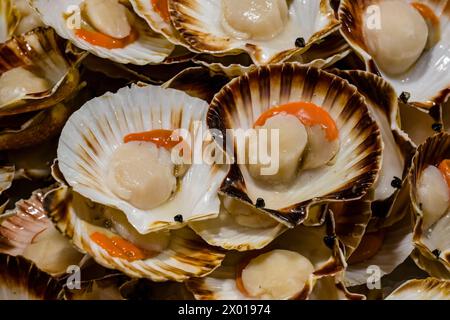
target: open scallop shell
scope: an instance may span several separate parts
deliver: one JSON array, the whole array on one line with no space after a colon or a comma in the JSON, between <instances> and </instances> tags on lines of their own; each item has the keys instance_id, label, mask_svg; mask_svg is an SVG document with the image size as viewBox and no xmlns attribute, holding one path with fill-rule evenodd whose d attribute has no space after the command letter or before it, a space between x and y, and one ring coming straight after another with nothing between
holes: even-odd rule
<instances>
[{"instance_id":1,"label":"open scallop shell","mask_svg":"<svg viewBox=\"0 0 450 320\"><path fill-rule=\"evenodd\" d=\"M427 255L422 254L420 249L415 248L411 255L412 259L419 268L425 271L431 276L437 278L450 280L450 271L441 263L434 257L430 257Z\"/></svg>"},{"instance_id":2,"label":"open scallop shell","mask_svg":"<svg viewBox=\"0 0 450 320\"><path fill-rule=\"evenodd\" d=\"M407 206L409 201L409 197L399 197L401 186L405 184L410 163L415 151L414 145L405 132L401 130L399 122L399 112L398 99L394 89L391 85L382 78L370 73L361 71L342 71L334 70L333 73L345 79L357 87L359 92L364 96L367 104L372 115L375 119L380 129L383 143L383 159L379 177L376 183L373 187L373 196L372 211L374 218L378 218L389 219L391 215L395 215L392 210L395 201L403 200L404 202L396 205L403 207ZM402 182L400 186L393 186L392 181L397 178Z\"/></svg>"},{"instance_id":3,"label":"open scallop shell","mask_svg":"<svg viewBox=\"0 0 450 320\"><path fill-rule=\"evenodd\" d=\"M4 214L8 217L0 220L0 252L14 256L20 255L32 261L41 270L54 276L58 276L64 274L69 266L74 265L78 265L84 256L74 249L68 240L59 233L47 217L42 203L44 194L46 190L36 190L28 200L21 200L16 203L16 208Z\"/></svg>"},{"instance_id":4,"label":"open scallop shell","mask_svg":"<svg viewBox=\"0 0 450 320\"><path fill-rule=\"evenodd\" d=\"M333 235L332 219L329 215L324 225L320 227L311 227L299 226L286 232L264 249L261 253L267 252L267 250L280 249L295 251L299 253L310 260L315 269L308 285L307 292L302 296L304 300L310 296L318 279L330 276L339 275L343 269L345 263L341 252L339 248L339 242ZM250 255L258 253L258 250L246 253L241 253L229 252L222 264L222 266L205 278L193 279L186 282L188 288L198 300L246 300L250 298L246 296L237 288L235 278L237 267L241 261ZM325 237L330 237L332 246L328 247L325 243Z\"/></svg>"},{"instance_id":5,"label":"open scallop shell","mask_svg":"<svg viewBox=\"0 0 450 320\"><path fill-rule=\"evenodd\" d=\"M450 158L450 135L446 133L441 133L429 138L426 142L419 147L413 161L410 173L408 178L411 186L411 200L413 212L415 213L415 223L413 240L415 245L424 256L429 260L433 260L441 264L450 273L450 240L449 236L450 224L450 213L448 212L431 226L428 230L424 230L423 223L423 211L420 204L417 187L420 176L425 168L429 165L438 165L442 160Z\"/></svg>"},{"instance_id":6,"label":"open scallop shell","mask_svg":"<svg viewBox=\"0 0 450 320\"><path fill-rule=\"evenodd\" d=\"M219 246L225 249L230 250L244 251L260 249L266 246L282 233L287 230L287 227L280 223L277 223L273 226L265 228L251 228L238 224L234 218L221 206L221 210L219 216L216 218L196 222L192 222L188 225L210 245Z\"/></svg>"},{"instance_id":7,"label":"open scallop shell","mask_svg":"<svg viewBox=\"0 0 450 320\"><path fill-rule=\"evenodd\" d=\"M103 47L93 45L83 40L76 36L73 29L69 28L65 16L67 10L79 7L83 0L62 0L58 1L46 0L31 0L30 3L41 15L44 22L53 28L62 37L69 40L78 47L100 57L109 59L124 64L128 63L142 65L150 63L160 63L173 51L174 45L169 42L161 35L150 29L144 21L137 17L134 25L139 33L139 38L133 43L123 48L115 49L107 49Z\"/></svg>"},{"instance_id":8,"label":"open scallop shell","mask_svg":"<svg viewBox=\"0 0 450 320\"><path fill-rule=\"evenodd\" d=\"M93 223L92 217L101 215L105 207L100 205L95 205L87 199L72 191L67 186L63 185L47 194L44 201L45 208L49 210L49 216L55 223L58 229L69 238L78 249L89 254L100 264L108 268L119 270L132 277L147 278L157 282L166 281L184 281L191 277L198 277L207 275L220 265L224 257L222 252L209 246L187 228L172 231L169 245L165 250L153 257L141 260L130 261L112 256L90 238L90 234L94 231L100 230L108 235L112 233L109 229Z\"/></svg>"},{"instance_id":9,"label":"open scallop shell","mask_svg":"<svg viewBox=\"0 0 450 320\"><path fill-rule=\"evenodd\" d=\"M168 22L164 20L161 16L154 8L151 1L143 0L130 0L134 10L140 17L144 19L147 23L154 31L162 34L172 43L176 45L184 45L184 42L170 21Z\"/></svg>"},{"instance_id":10,"label":"open scallop shell","mask_svg":"<svg viewBox=\"0 0 450 320\"><path fill-rule=\"evenodd\" d=\"M52 29L48 28L37 28L23 35L15 36L4 44L0 46L0 74L18 67L28 67L43 75L52 85L52 88L44 92L32 94L18 94L0 105L0 116L10 115L32 111L35 111L50 107L62 101L75 91L79 84L79 74L77 68L78 63L83 59L85 55L73 56L64 51L65 45Z\"/></svg>"},{"instance_id":11,"label":"open scallop shell","mask_svg":"<svg viewBox=\"0 0 450 320\"><path fill-rule=\"evenodd\" d=\"M310 45L337 29L339 25L328 2L323 0L314 0L305 2L293 1L289 3L290 17L282 34L271 40L262 41L240 40L230 37L221 27L222 1L212 0L170 0L169 4L172 23L193 51L221 55L245 51L251 56L255 64L263 64L282 61L293 54L307 50ZM307 45L303 48L299 48L294 45L298 37L302 37Z\"/></svg>"},{"instance_id":12,"label":"open scallop shell","mask_svg":"<svg viewBox=\"0 0 450 320\"><path fill-rule=\"evenodd\" d=\"M344 283L348 286L354 286L362 284L366 284L370 275L369 271L371 266L377 266L379 269L379 276L381 277L390 273L397 267L407 259L413 250L412 239L412 225L410 215L405 215L401 221L385 229L386 230L384 241L379 251L372 257L362 262L354 264L349 264L346 269Z\"/></svg>"},{"instance_id":13,"label":"open scallop shell","mask_svg":"<svg viewBox=\"0 0 450 320\"><path fill-rule=\"evenodd\" d=\"M209 129L220 129L222 137L216 137L216 141L224 141L223 146L227 145L226 129L250 129L260 114L274 106L294 101L312 102L323 107L334 118L340 133L341 147L334 164L314 171L313 183L304 183L305 175L301 173L287 191L282 193L269 189L263 189L257 185L248 173L245 165L234 165L219 192L252 204L259 198L264 199L266 212L281 222L291 227L302 222L307 217L308 209L313 204L330 201L355 200L363 197L376 180L381 164L382 143L379 128L369 113L364 97L359 93L356 88L343 79L315 68L307 68L295 63L287 63L278 65L263 66L239 78L235 78L216 95L210 106L207 120Z\"/></svg>"},{"instance_id":14,"label":"open scallop shell","mask_svg":"<svg viewBox=\"0 0 450 320\"><path fill-rule=\"evenodd\" d=\"M12 36L17 25L19 21L20 17L18 10L13 6L13 0L0 0L0 43L4 43Z\"/></svg>"},{"instance_id":15,"label":"open scallop shell","mask_svg":"<svg viewBox=\"0 0 450 320\"><path fill-rule=\"evenodd\" d=\"M367 70L377 73L382 73L386 80L390 82L396 91L397 95L406 92L411 93L410 102L414 104L429 108L436 104L441 104L446 100L450 92L450 74L448 71L448 52L450 48L450 2L446 0L442 1L427 0L421 1L429 6L441 20L441 39L433 48L423 53L420 59L411 69L401 76L393 77L385 74L376 68L376 63L368 53L363 34L363 17L368 6L376 4L378 0L342 0L339 9L339 19L342 24L341 32L350 44L365 61ZM413 0L404 0L407 2L413 2Z\"/></svg>"},{"instance_id":16,"label":"open scallop shell","mask_svg":"<svg viewBox=\"0 0 450 320\"><path fill-rule=\"evenodd\" d=\"M192 164L180 182L183 186L170 200L158 207L151 210L140 210L114 195L102 182L109 159L114 150L123 143L123 139L127 134L157 129L185 129L190 132L193 145L204 147L203 132L205 125L206 102L189 96L182 91L151 86L142 87L134 86L120 89L116 94L108 93L101 97L91 100L71 116L61 134L57 153L61 170L69 184L75 191L96 202L123 210L131 224L142 234L163 229L180 227L183 225L173 220L175 215L182 214L184 222L217 217L220 204L217 192L229 167L205 162ZM197 159L195 153L204 151L196 147L193 151L193 159Z\"/></svg>"},{"instance_id":17,"label":"open scallop shell","mask_svg":"<svg viewBox=\"0 0 450 320\"><path fill-rule=\"evenodd\" d=\"M56 300L63 290L59 282L47 274L38 269L36 266L29 261L21 257L15 257L0 253L0 300Z\"/></svg>"},{"instance_id":18,"label":"open scallop shell","mask_svg":"<svg viewBox=\"0 0 450 320\"><path fill-rule=\"evenodd\" d=\"M429 278L425 279L416 279L408 281L402 285L389 295L386 299L387 300L450 300L450 281L440 280L433 278Z\"/></svg>"}]
</instances>

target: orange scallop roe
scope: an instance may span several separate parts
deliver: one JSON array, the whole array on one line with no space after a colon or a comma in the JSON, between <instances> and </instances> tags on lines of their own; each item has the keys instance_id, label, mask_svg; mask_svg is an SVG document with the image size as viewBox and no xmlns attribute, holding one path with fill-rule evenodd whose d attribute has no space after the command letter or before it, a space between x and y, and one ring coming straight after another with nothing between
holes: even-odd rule
<instances>
[{"instance_id":1,"label":"orange scallop roe","mask_svg":"<svg viewBox=\"0 0 450 320\"><path fill-rule=\"evenodd\" d=\"M292 102L272 108L266 111L258 118L254 124L254 127L263 126L269 118L281 114L286 114L296 116L304 125L309 126L320 125L325 131L327 140L332 141L338 138L339 132L336 123L326 110L312 103L306 102Z\"/></svg>"},{"instance_id":2,"label":"orange scallop roe","mask_svg":"<svg viewBox=\"0 0 450 320\"><path fill-rule=\"evenodd\" d=\"M423 3L415 2L411 3L411 4L422 16L425 20L430 21L433 25L437 25L441 24L439 19L433 10L427 5Z\"/></svg>"},{"instance_id":3,"label":"orange scallop roe","mask_svg":"<svg viewBox=\"0 0 450 320\"><path fill-rule=\"evenodd\" d=\"M445 179L448 187L449 187L450 190L450 161L449 159L445 159L439 164L438 168Z\"/></svg>"},{"instance_id":4,"label":"orange scallop roe","mask_svg":"<svg viewBox=\"0 0 450 320\"><path fill-rule=\"evenodd\" d=\"M132 243L118 236L109 237L101 232L95 232L90 235L91 239L98 245L107 251L111 256L119 258L124 259L131 262L136 260L140 260L144 259L150 255L147 252L139 248Z\"/></svg>"},{"instance_id":5,"label":"orange scallop roe","mask_svg":"<svg viewBox=\"0 0 450 320\"><path fill-rule=\"evenodd\" d=\"M129 134L124 137L124 142L127 143L133 141L140 141L151 142L160 147L170 150L183 141L181 136L174 135L174 131L170 130L162 129L153 130L144 132L136 133Z\"/></svg>"},{"instance_id":6,"label":"orange scallop roe","mask_svg":"<svg viewBox=\"0 0 450 320\"><path fill-rule=\"evenodd\" d=\"M107 49L118 49L123 48L134 42L138 39L139 35L136 30L132 29L131 33L127 37L120 39L114 38L104 34L96 31L92 31L84 29L75 29L75 35L80 38L93 45L103 47Z\"/></svg>"}]
</instances>

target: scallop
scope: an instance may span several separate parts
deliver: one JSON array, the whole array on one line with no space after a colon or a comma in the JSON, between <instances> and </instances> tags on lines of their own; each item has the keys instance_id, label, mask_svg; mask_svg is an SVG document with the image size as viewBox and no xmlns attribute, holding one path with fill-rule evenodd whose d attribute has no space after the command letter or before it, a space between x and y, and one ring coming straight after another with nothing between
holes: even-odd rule
<instances>
[{"instance_id":1,"label":"scallop","mask_svg":"<svg viewBox=\"0 0 450 320\"><path fill-rule=\"evenodd\" d=\"M16 28L20 19L20 14L18 10L14 6L12 0L1 0L0 3L0 43L4 43L13 35Z\"/></svg>"},{"instance_id":2,"label":"scallop","mask_svg":"<svg viewBox=\"0 0 450 320\"><path fill-rule=\"evenodd\" d=\"M226 148L230 153L234 151L234 163L227 178L221 186L220 193L237 199L257 207L279 221L291 227L302 222L308 215L309 208L315 204L330 201L360 199L375 182L380 168L381 142L379 128L370 115L364 97L358 93L357 89L341 78L311 67L307 68L293 63L261 67L241 77L234 79L216 95L210 106L207 122L209 128L224 133L233 128L233 136L217 134L215 140L222 148ZM322 137L307 138L308 143L305 149L292 165L297 167L291 181L264 182L264 178L255 178L245 162L246 149L242 147L242 133L250 132L271 117L297 111L300 120L304 115L303 124L310 128L316 125L320 126ZM318 140L330 151L322 155L317 168L302 167L304 155L308 153L308 147L316 146L318 158L320 149ZM266 154L273 165L276 172L277 158L276 153ZM307 113L316 115L317 123L306 116ZM292 138L292 144L298 141ZM356 125L363 122L364 126ZM299 145L304 143L302 138Z\"/></svg>"},{"instance_id":3,"label":"scallop","mask_svg":"<svg viewBox=\"0 0 450 320\"><path fill-rule=\"evenodd\" d=\"M58 232L46 215L46 211L43 207L43 196L47 190L43 189L34 191L31 197L25 200L21 200L17 202L15 208L5 213L6 218L0 221L0 253L15 256L21 256L31 261L41 270L53 276L60 276L65 274L69 266L74 265L79 265L82 260L83 255L73 248L69 241Z\"/></svg>"},{"instance_id":4,"label":"scallop","mask_svg":"<svg viewBox=\"0 0 450 320\"><path fill-rule=\"evenodd\" d=\"M408 177L411 187L410 194L413 211L415 215L415 223L413 241L416 249L413 256L418 266L434 276L445 279L450 278L450 244L448 235L450 228L450 215L447 202L449 189L447 182L447 159L450 159L450 136L446 133L441 133L427 139L425 143L419 146L416 154L413 159L413 163Z\"/></svg>"},{"instance_id":5,"label":"scallop","mask_svg":"<svg viewBox=\"0 0 450 320\"><path fill-rule=\"evenodd\" d=\"M399 97L403 92L408 93L410 104L428 109L447 100L450 80L448 69L449 64L448 53L450 46L450 28L448 11L449 1L437 1L427 0L418 2L411 0L382 1L362 0L352 1L346 0L340 2L339 19L342 24L341 33L364 60L367 70L375 73L380 72L387 81L394 87L396 93Z\"/></svg>"},{"instance_id":6,"label":"scallop","mask_svg":"<svg viewBox=\"0 0 450 320\"><path fill-rule=\"evenodd\" d=\"M220 204L217 192L228 170L228 166L218 164L205 158L203 152L214 146L212 142L203 141L203 132L206 127L207 103L200 99L191 97L181 91L153 86L134 86L123 88L114 94L110 93L89 101L70 117L63 130L59 142L57 153L60 168L69 185L77 192L91 200L123 211L129 221L138 232L144 234L170 228L180 228L190 221L218 217ZM168 139L177 132L181 135L171 148L153 144L166 133ZM182 176L175 176L175 166L186 164L187 168ZM149 187L153 188L155 183L159 186L152 197L147 196ZM140 136L156 134L155 140L141 140Z\"/></svg>"},{"instance_id":7,"label":"scallop","mask_svg":"<svg viewBox=\"0 0 450 320\"><path fill-rule=\"evenodd\" d=\"M318 41L338 28L338 23L328 2L319 0L315 1L301 2L297 1L287 2L283 0L257 1L243 0L245 1L225 0L218 1L212 0L203 1L197 0L186 1L177 0L169 2L171 20L174 26L191 50L198 52L219 55L229 54L237 52L248 52L255 64L263 64L281 61L298 52L304 51L313 43Z\"/></svg>"},{"instance_id":8,"label":"scallop","mask_svg":"<svg viewBox=\"0 0 450 320\"><path fill-rule=\"evenodd\" d=\"M52 27L61 37L69 40L78 47L102 58L125 64L145 65L151 63L160 63L171 54L174 48L173 44L166 40L166 38L150 29L145 22L135 14L133 10L116 0L67 0L55 2L48 0L32 0L31 4L40 14L45 24ZM97 6L107 9L95 10ZM109 17L116 17L116 19L109 19Z\"/></svg>"},{"instance_id":9,"label":"scallop","mask_svg":"<svg viewBox=\"0 0 450 320\"><path fill-rule=\"evenodd\" d=\"M95 204L88 199L76 193L63 184L46 194L44 204L48 211L48 215L55 223L57 227L80 251L85 252L94 258L97 263L108 268L122 271L127 275L134 278L147 278L157 282L170 281L185 281L191 277L200 277L209 274L220 265L224 257L223 252L209 246L187 228L171 231L161 231L143 235L137 232L128 222L123 212L99 204ZM59 180L57 167L53 169L58 180Z\"/></svg>"},{"instance_id":10,"label":"scallop","mask_svg":"<svg viewBox=\"0 0 450 320\"><path fill-rule=\"evenodd\" d=\"M337 291L335 287L331 289L328 285L324 285L321 279L327 282L334 277L339 278L343 269L341 253L337 239L327 236L327 228L331 226L331 218L328 214L323 225L319 227L311 227L299 226L286 232L263 250L244 253L229 252L223 262L222 266L206 277L197 279L191 279L186 283L188 288L198 300L208 300L287 299L307 299L326 294L323 290L330 294ZM321 287L315 287L320 283Z\"/></svg>"},{"instance_id":11,"label":"scallop","mask_svg":"<svg viewBox=\"0 0 450 320\"><path fill-rule=\"evenodd\" d=\"M23 35L14 37L7 41L0 49L0 82L1 86L0 93L0 116L11 115L48 108L61 102L76 90L79 84L79 75L77 67L85 55L81 54L75 56L61 50L65 43L49 28L37 28Z\"/></svg>"}]
</instances>

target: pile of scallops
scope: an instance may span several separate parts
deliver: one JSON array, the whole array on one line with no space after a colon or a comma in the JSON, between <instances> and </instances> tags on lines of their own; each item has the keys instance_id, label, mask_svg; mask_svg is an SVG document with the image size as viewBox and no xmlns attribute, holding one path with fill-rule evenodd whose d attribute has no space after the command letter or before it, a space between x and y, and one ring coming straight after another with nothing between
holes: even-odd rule
<instances>
[{"instance_id":1,"label":"pile of scallops","mask_svg":"<svg viewBox=\"0 0 450 320\"><path fill-rule=\"evenodd\" d=\"M0 299L46 299L275 300L450 299L450 57L450 0L407 0L0 0Z\"/></svg>"}]
</instances>

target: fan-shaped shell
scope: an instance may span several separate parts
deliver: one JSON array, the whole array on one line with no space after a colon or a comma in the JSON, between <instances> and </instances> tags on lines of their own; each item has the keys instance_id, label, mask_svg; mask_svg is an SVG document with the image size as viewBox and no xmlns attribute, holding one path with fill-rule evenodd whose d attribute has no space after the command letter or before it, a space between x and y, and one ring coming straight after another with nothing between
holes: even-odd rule
<instances>
[{"instance_id":1,"label":"fan-shaped shell","mask_svg":"<svg viewBox=\"0 0 450 320\"><path fill-rule=\"evenodd\" d=\"M64 51L65 45L52 29L48 28L37 28L23 35L15 36L4 44L0 46L0 75L7 71L19 67L29 67L41 74L48 80L52 88L44 92L30 94L22 93L12 96L10 100L2 102L0 106L0 116L11 115L32 111L36 111L53 106L61 102L76 90L79 84L79 74L77 68L77 64L83 59L85 55L74 56Z\"/></svg>"},{"instance_id":2,"label":"fan-shaped shell","mask_svg":"<svg viewBox=\"0 0 450 320\"><path fill-rule=\"evenodd\" d=\"M442 264L448 275L450 272L450 244L448 235L450 226L450 214L448 211L440 218L428 227L424 227L424 212L419 197L418 188L419 180L424 169L431 165L435 166L445 159L450 159L450 135L446 133L440 133L430 138L418 148L417 152L413 159L413 162L409 176L409 182L411 186L411 190L410 194L411 198L412 208L415 215L415 224L413 241L419 252L425 256L425 260L430 260ZM422 263L418 266L425 266L430 263L424 264Z\"/></svg>"},{"instance_id":3,"label":"fan-shaped shell","mask_svg":"<svg viewBox=\"0 0 450 320\"><path fill-rule=\"evenodd\" d=\"M49 210L49 216L55 223L58 229L71 240L78 249L89 254L100 264L108 268L119 270L132 277L148 278L154 281L184 281L191 277L198 277L207 275L220 265L225 255L220 250L210 247L191 231L186 228L178 230L172 232L168 247L156 256L144 259L131 261L112 256L90 238L91 233L97 230L109 234L113 233L104 226L99 226L93 223L92 217L101 215L105 207L100 205L95 205L87 199L70 190L67 186L62 186L48 193L44 201L45 208Z\"/></svg>"},{"instance_id":4,"label":"fan-shaped shell","mask_svg":"<svg viewBox=\"0 0 450 320\"><path fill-rule=\"evenodd\" d=\"M76 251L72 246L54 227L52 223L47 217L42 203L44 194L47 190L36 190L30 198L31 199L17 201L15 209L5 213L6 219L0 219L0 253L8 254L14 256L22 256L32 261L41 270L54 276L58 276L66 273L68 266L79 264L83 255Z\"/></svg>"},{"instance_id":5,"label":"fan-shaped shell","mask_svg":"<svg viewBox=\"0 0 450 320\"><path fill-rule=\"evenodd\" d=\"M307 299L313 290L317 280L322 278L340 274L344 267L343 257L339 247L339 241L331 234L333 230L331 217L329 215L324 225L320 227L311 227L299 226L294 229L288 231L278 238L260 253L268 252L268 250L279 249L294 251L299 253L311 261L315 270L306 289L302 299ZM236 271L240 261L251 255L257 254L258 250L246 253L239 253L229 252L223 262L221 267L205 278L191 279L186 283L188 288L198 300L245 300L250 298L241 293L236 284Z\"/></svg>"},{"instance_id":6,"label":"fan-shaped shell","mask_svg":"<svg viewBox=\"0 0 450 320\"><path fill-rule=\"evenodd\" d=\"M151 210L142 210L119 198L104 185L107 167L111 155L116 148L124 143L123 139L127 134L158 129L186 129L191 134L192 144L201 148L193 148L193 159L203 159L203 154L195 154L203 151L204 144L205 116L207 105L204 101L189 96L181 91L151 86L141 87L134 86L123 88L114 94L109 93L89 101L79 110L71 116L61 134L57 153L61 170L70 186L77 192L94 201L123 211L132 225L142 234L169 228L180 228L182 224L174 220L174 216L182 213L184 222L215 217L219 212L219 202L217 191L226 174L228 167L205 162L193 163L180 181L182 187L167 202Z\"/></svg>"},{"instance_id":7,"label":"fan-shaped shell","mask_svg":"<svg viewBox=\"0 0 450 320\"><path fill-rule=\"evenodd\" d=\"M134 26L139 34L139 38L134 42L123 48L111 49L93 45L86 41L76 36L73 28L69 28L66 20L67 10L74 8L79 8L83 0L62 0L57 2L50 0L32 0L30 3L40 14L43 20L47 25L52 27L61 37L70 40L78 47L100 57L109 59L124 64L129 63L143 65L150 63L161 63L172 51L175 47L161 35L153 31L147 26L146 22L137 17L136 18Z\"/></svg>"},{"instance_id":8,"label":"fan-shaped shell","mask_svg":"<svg viewBox=\"0 0 450 320\"><path fill-rule=\"evenodd\" d=\"M301 223L307 215L308 207L316 203L344 200L354 200L363 197L376 180L380 166L382 146L379 128L369 113L364 97L358 93L357 89L341 78L312 67L308 68L292 63L278 65L264 66L241 77L234 79L216 95L210 106L207 120L209 129L219 129L222 136L215 139L227 147L227 129L252 129L255 121L263 112L275 106L295 101L311 102L323 107L335 121L340 133L341 147L334 164L315 171L311 180L315 183L304 183L305 176L301 172L286 192L280 193L270 189L263 189L257 185L249 175L245 165L234 165L219 192L255 205L258 198L264 199L266 212L281 222L291 226Z\"/></svg>"},{"instance_id":9,"label":"fan-shaped shell","mask_svg":"<svg viewBox=\"0 0 450 320\"><path fill-rule=\"evenodd\" d=\"M439 18L441 23L441 36L440 41L429 50L423 53L419 60L410 70L399 76L390 76L384 73L377 68L376 63L368 53L366 44L363 33L364 21L363 17L368 7L377 4L378 0L344 0L340 2L339 15L339 19L342 24L341 32L353 48L362 56L365 61L367 70L378 73L381 72L386 80L392 84L398 96L405 92L409 93L410 97L409 101L414 104L428 108L446 101L450 92L450 79L448 54L450 49L450 2L445 0L443 1L425 0L419 1L429 6ZM415 2L412 0L404 0L408 3Z\"/></svg>"},{"instance_id":10,"label":"fan-shaped shell","mask_svg":"<svg viewBox=\"0 0 450 320\"><path fill-rule=\"evenodd\" d=\"M338 28L338 23L335 18L334 14L327 1L317 0L305 2L293 1L289 3L290 16L284 32L287 36L281 36L271 40L262 41L248 40L239 40L229 36L221 27L222 1L210 0L170 0L169 3L171 19L174 26L192 50L199 52L220 55L244 51L248 53L256 64L263 64L282 61L293 54L304 51L313 43L321 39ZM295 46L296 38L303 37L306 47L300 48Z\"/></svg>"}]
</instances>

